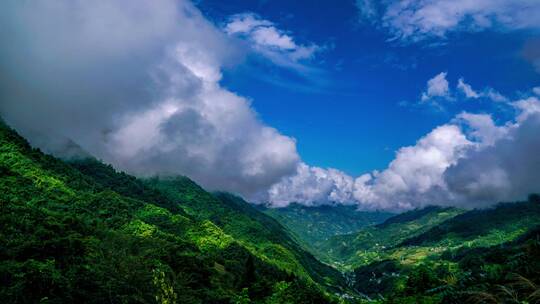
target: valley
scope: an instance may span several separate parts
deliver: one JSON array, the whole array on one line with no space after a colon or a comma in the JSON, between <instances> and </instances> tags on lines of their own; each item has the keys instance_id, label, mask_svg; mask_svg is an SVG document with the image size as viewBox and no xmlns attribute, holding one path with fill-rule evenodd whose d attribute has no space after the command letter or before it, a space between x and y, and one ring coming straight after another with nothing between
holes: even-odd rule
<instances>
[{"instance_id":1,"label":"valley","mask_svg":"<svg viewBox=\"0 0 540 304\"><path fill-rule=\"evenodd\" d=\"M251 205L238 196L223 192L209 193L186 177L161 177L138 179L92 158L59 160L32 147L12 129L2 123L0 130L1 252L1 296L13 303L108 302L211 303L462 303L481 296L501 297L498 285L513 289L520 282L535 282L540 268L540 197L532 194L527 201L499 204L492 208L475 210L431 206L398 214L356 211L353 207L304 207L294 204L284 209L272 209ZM535 303L537 288L530 284L515 297Z\"/></svg>"}]
</instances>

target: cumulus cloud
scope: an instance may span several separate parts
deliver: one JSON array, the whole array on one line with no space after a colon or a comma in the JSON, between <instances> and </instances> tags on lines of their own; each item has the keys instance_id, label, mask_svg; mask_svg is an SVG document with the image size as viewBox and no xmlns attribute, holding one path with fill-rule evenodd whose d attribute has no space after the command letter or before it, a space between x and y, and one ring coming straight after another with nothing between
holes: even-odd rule
<instances>
[{"instance_id":1,"label":"cumulus cloud","mask_svg":"<svg viewBox=\"0 0 540 304\"><path fill-rule=\"evenodd\" d=\"M488 114L475 114L464 112L457 115L453 122L461 125L468 133L467 135L475 141L479 146L488 146L492 145L500 139L505 137L508 132L508 126L497 126L494 122L492 116Z\"/></svg>"},{"instance_id":2,"label":"cumulus cloud","mask_svg":"<svg viewBox=\"0 0 540 304\"><path fill-rule=\"evenodd\" d=\"M416 1L406 0L389 0L378 2L379 8L371 0L357 0L356 4L362 20L370 20L390 33L392 39L406 42L415 42L428 39L444 39L451 33L480 31L488 29L502 31L526 29L532 29L536 30L540 28L540 22L537 17L540 13L540 5L538 1L532 0L497 0L493 1L487 0L476 1L462 0L420 0Z\"/></svg>"},{"instance_id":3,"label":"cumulus cloud","mask_svg":"<svg viewBox=\"0 0 540 304\"><path fill-rule=\"evenodd\" d=\"M303 166L298 168L295 176L288 177L278 184L273 186L271 200L281 207L291 201L298 201L309 205L338 203L355 204L361 209L375 210L380 209L397 211L430 205L459 206L467 208L488 206L500 201L523 199L527 194L540 191L540 156L537 152L540 148L540 139L535 133L540 127L540 101L536 96L508 103L516 110L516 118L501 125L495 123L492 116L488 114L461 113L448 123L436 128L421 138L413 145L401 148L397 151L394 159L385 170L367 173L355 178L336 170L328 170Z\"/></svg>"},{"instance_id":4,"label":"cumulus cloud","mask_svg":"<svg viewBox=\"0 0 540 304\"><path fill-rule=\"evenodd\" d=\"M421 102L425 103L430 102L436 106L440 106L438 101L445 100L450 100L451 98L449 87L449 84L446 78L447 72L441 72L432 78L427 82L426 91L422 93L421 98Z\"/></svg>"},{"instance_id":5,"label":"cumulus cloud","mask_svg":"<svg viewBox=\"0 0 540 304\"><path fill-rule=\"evenodd\" d=\"M516 109L515 120L498 126L489 115L464 113L420 138L415 144L398 150L394 159L385 170L367 173L356 178L338 170L310 167L299 159L295 141L260 121L248 100L220 86L222 69L242 56L242 48L232 36L243 35L262 53L294 64L309 59L314 53L268 21L248 14L233 18L226 28L228 34L208 21L190 2L173 0L155 1L69 0L25 2L10 0L3 3L0 12L0 65L3 72L0 76L0 114L35 144L50 151L63 145L69 148L69 154L78 153L79 148L136 175L171 174L186 174L210 189L228 190L278 206L294 201L308 205L327 204L355 204L364 209L400 210L430 204L480 206L502 199L519 198L537 189L539 184L538 131L540 124L540 102L536 96L510 102L505 96L498 98ZM428 82L425 96L441 98L452 95L445 73L441 73Z\"/></svg>"},{"instance_id":6,"label":"cumulus cloud","mask_svg":"<svg viewBox=\"0 0 540 304\"><path fill-rule=\"evenodd\" d=\"M302 62L313 58L317 52L323 48L312 43L306 45L297 43L293 37L288 33L277 28L275 24L267 20L261 19L258 15L251 13L244 13L231 16L228 22L224 27L225 32L232 36L241 38L247 41L255 52L263 56L278 65L299 70L304 70L308 68Z\"/></svg>"},{"instance_id":7,"label":"cumulus cloud","mask_svg":"<svg viewBox=\"0 0 540 304\"><path fill-rule=\"evenodd\" d=\"M296 175L283 179L281 183L274 185L271 189L270 201L278 206L282 206L295 201L309 205L338 203L347 204L356 204L359 208L371 210L379 209L392 210L402 210L447 201L448 195L443 177L443 173L460 158L473 143L467 139L458 126L449 124L438 127L420 139L414 146L404 147L398 150L395 158L390 164L388 168L381 172L376 171L354 178L340 171L329 169L311 168L305 165L299 167Z\"/></svg>"},{"instance_id":8,"label":"cumulus cloud","mask_svg":"<svg viewBox=\"0 0 540 304\"><path fill-rule=\"evenodd\" d=\"M374 172L367 177L363 176L363 181L358 183L362 190L355 193L355 199L361 203L361 207L366 207L370 209L407 209L448 200L447 194L445 190L446 186L442 175L447 168L456 163L472 144L456 125L444 125L438 127L422 138L413 146L402 148L396 152L396 156L387 169L381 172Z\"/></svg>"},{"instance_id":9,"label":"cumulus cloud","mask_svg":"<svg viewBox=\"0 0 540 304\"><path fill-rule=\"evenodd\" d=\"M325 169L317 167L310 167L304 163L300 163L297 168L295 174L284 178L281 182L272 186L268 192L268 200L272 206L279 207L287 206L290 202L297 202L309 206L326 204L330 205L335 204L354 204L352 197L354 179L341 171L334 169Z\"/></svg>"},{"instance_id":10,"label":"cumulus cloud","mask_svg":"<svg viewBox=\"0 0 540 304\"><path fill-rule=\"evenodd\" d=\"M31 2L8 1L1 4L0 17L0 65L3 71L0 81L0 114L33 142L53 152L43 137L72 139L86 151L124 170L140 175L167 174L186 174L209 188L233 191L248 197L267 189L281 178L294 172L299 161L295 141L261 122L248 100L220 87L221 71L228 63L237 61L242 54L241 47L220 29L210 22L188 1L114 1L110 0L86 1L38 1ZM287 38L276 41L261 38L261 42L287 48Z\"/></svg>"},{"instance_id":11,"label":"cumulus cloud","mask_svg":"<svg viewBox=\"0 0 540 304\"><path fill-rule=\"evenodd\" d=\"M537 133L540 128L540 103L536 98L534 107L521 114L518 122L506 128L508 134L487 148L470 151L466 157L445 172L444 177L447 182L450 191L456 195L463 204L470 202L480 206L493 204L493 202L523 199L526 194L540 191L540 174L540 156L538 152L540 148L540 142Z\"/></svg>"}]
</instances>

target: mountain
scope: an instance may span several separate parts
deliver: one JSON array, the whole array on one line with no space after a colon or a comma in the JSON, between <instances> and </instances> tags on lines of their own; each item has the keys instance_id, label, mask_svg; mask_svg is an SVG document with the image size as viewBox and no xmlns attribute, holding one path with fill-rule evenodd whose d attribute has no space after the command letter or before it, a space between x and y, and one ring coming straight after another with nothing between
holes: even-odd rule
<instances>
[{"instance_id":1,"label":"mountain","mask_svg":"<svg viewBox=\"0 0 540 304\"><path fill-rule=\"evenodd\" d=\"M68 302L101 303L231 303L327 303L337 301L319 281L338 290L340 279L338 272L316 260L292 240L281 225L254 209L242 204L242 208L233 208L229 197L209 194L186 177L168 181L144 181L120 172L95 160L80 160L68 163L34 149L11 129L0 123L0 272L0 295L5 303L64 303ZM261 227L264 220L275 225Z\"/></svg>"},{"instance_id":2,"label":"mountain","mask_svg":"<svg viewBox=\"0 0 540 304\"><path fill-rule=\"evenodd\" d=\"M399 260L390 258L372 263L354 270L350 276L354 288L371 299L370 303L439 303L450 304L473 303L539 303L540 299L540 274L540 227L537 226L514 240L500 243L495 245L482 247L474 247L462 246L458 248L448 248L430 256L426 256L422 262L411 264L403 264Z\"/></svg>"},{"instance_id":3,"label":"mountain","mask_svg":"<svg viewBox=\"0 0 540 304\"><path fill-rule=\"evenodd\" d=\"M503 300L495 302L497 298L506 299L500 293L502 288L511 293L516 292L515 299L526 299L535 292L540 293L537 286L540 276L540 202L538 195L531 195L528 201L499 204L492 208L466 211L453 208L430 207L411 211L389 218L384 223L364 228L356 233L332 238L323 245L336 266L349 271L348 276L354 289L372 299L378 299L384 303L480 303L508 303ZM528 295L518 294L526 281ZM534 294L530 303L540 300Z\"/></svg>"},{"instance_id":4,"label":"mountain","mask_svg":"<svg viewBox=\"0 0 540 304\"><path fill-rule=\"evenodd\" d=\"M434 207L414 210L397 215L356 213L347 207L335 209L318 208L312 209L294 205L284 210L261 210L230 193L209 193L186 177L140 179L121 172L95 159L74 159L63 161L33 148L13 130L0 122L0 296L5 303L245 303L436 303L540 303L540 195L532 195L525 201L499 204L489 209L474 210ZM333 235L342 231L348 234ZM311 253L303 248L310 246Z\"/></svg>"},{"instance_id":5,"label":"mountain","mask_svg":"<svg viewBox=\"0 0 540 304\"><path fill-rule=\"evenodd\" d=\"M317 252L321 253L320 258L340 268L349 269L370 263L374 261L382 259L387 249L395 246L401 242L409 238L422 233L452 217L453 217L465 211L455 208L428 207L423 209L418 209L406 212L389 218L383 223L366 227L357 232L350 234L335 236L322 243L319 247Z\"/></svg>"},{"instance_id":6,"label":"mountain","mask_svg":"<svg viewBox=\"0 0 540 304\"><path fill-rule=\"evenodd\" d=\"M284 269L291 271L313 280L334 290L340 290L336 288L345 284L340 273L333 268L321 263L311 254L296 243L284 227L272 218L259 211L239 197L226 193L217 193L213 195L205 191L188 178L182 177L169 179L150 179L145 182L150 188L158 190L174 201L178 201L181 207L189 214L201 220L209 220L239 241L256 255Z\"/></svg>"},{"instance_id":7,"label":"mountain","mask_svg":"<svg viewBox=\"0 0 540 304\"><path fill-rule=\"evenodd\" d=\"M357 211L356 206L346 206L342 205L330 206L325 205L321 206L308 207L295 203L293 203L288 206L283 208L271 208L260 206L259 207L264 213L274 218L293 233L299 241L312 251L316 251L322 243L331 237L355 232L366 226L380 223L393 215L387 212L369 212Z\"/></svg>"},{"instance_id":8,"label":"mountain","mask_svg":"<svg viewBox=\"0 0 540 304\"><path fill-rule=\"evenodd\" d=\"M502 203L493 208L481 210L474 210L458 215L451 219L431 228L427 231L421 234L404 241L400 246L418 246L438 244L449 246L458 246L465 244L470 247L474 246L489 245L502 242L513 239L522 234L532 227L540 223L540 204L535 201L534 194L528 201L512 203Z\"/></svg>"}]
</instances>

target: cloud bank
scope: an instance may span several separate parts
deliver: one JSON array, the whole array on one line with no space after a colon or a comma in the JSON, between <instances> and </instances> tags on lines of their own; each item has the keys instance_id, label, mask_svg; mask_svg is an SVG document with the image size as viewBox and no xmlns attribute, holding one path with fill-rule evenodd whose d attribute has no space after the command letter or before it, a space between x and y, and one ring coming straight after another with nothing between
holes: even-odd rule
<instances>
[{"instance_id":1,"label":"cloud bank","mask_svg":"<svg viewBox=\"0 0 540 304\"><path fill-rule=\"evenodd\" d=\"M0 15L0 65L3 71L0 77L0 114L33 142L48 150L55 151L50 145L62 138L72 139L86 151L123 170L142 176L157 174L186 174L210 189L223 189L251 196L265 190L284 176L294 172L299 161L295 141L260 121L248 100L220 86L221 72L230 63L240 61L245 50L218 27L206 20L190 2L171 0L158 1L68 0L52 1L40 0L31 2L9 0L1 4ZM283 38L278 41L286 46L287 40ZM271 40L261 40L270 45Z\"/></svg>"},{"instance_id":2,"label":"cloud bank","mask_svg":"<svg viewBox=\"0 0 540 304\"><path fill-rule=\"evenodd\" d=\"M284 206L293 201L307 205L334 204L351 204L363 209L401 210L432 204L470 207L487 205L500 200L518 199L539 189L539 137L534 132L540 128L540 102L536 88L531 89L531 96L512 102L489 87L479 92L461 78L455 88L468 99L486 97L511 106L516 112L515 119L498 126L489 114L462 113L453 120L432 130L413 145L399 149L394 159L385 170L352 177L339 170L312 167L302 161L297 152L296 141L262 122L248 100L220 86L222 70L240 61L247 51L243 42L275 64L286 67L297 67L316 54L316 47L297 43L289 33L279 29L271 22L251 14L234 15L223 29L208 21L190 2L171 0L156 1L70 0L28 2L7 0L0 11L0 68L0 114L35 144L49 151L57 151L58 146L70 147L69 154L77 153L71 139L84 150L123 170L142 176L185 174L208 188L237 192L246 198L276 206ZM440 73L428 82L424 95L427 99L457 96L446 78L446 73Z\"/></svg>"},{"instance_id":3,"label":"cloud bank","mask_svg":"<svg viewBox=\"0 0 540 304\"><path fill-rule=\"evenodd\" d=\"M515 110L516 117L502 125L497 125L490 114L461 113L448 123L437 127L417 141L414 145L401 148L397 151L394 159L385 170L368 173L355 178L335 169L311 168L304 164L298 166L296 175L284 178L282 182L272 187L270 191L271 201L279 206L286 205L290 200L308 205L321 204L356 204L360 209L371 210L383 209L398 211L430 205L457 206L468 208L489 206L498 202L522 199L528 194L540 191L540 138L536 135L540 127L540 100L535 96L507 103Z\"/></svg>"}]
</instances>

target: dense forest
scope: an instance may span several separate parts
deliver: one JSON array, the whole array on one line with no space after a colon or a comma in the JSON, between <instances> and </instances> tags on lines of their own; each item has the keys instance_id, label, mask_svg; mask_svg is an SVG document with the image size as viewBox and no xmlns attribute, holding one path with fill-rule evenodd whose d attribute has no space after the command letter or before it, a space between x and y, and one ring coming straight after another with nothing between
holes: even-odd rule
<instances>
[{"instance_id":1,"label":"dense forest","mask_svg":"<svg viewBox=\"0 0 540 304\"><path fill-rule=\"evenodd\" d=\"M238 198L224 194L214 195L205 191L187 178L141 181L94 160L78 160L66 163L30 147L26 141L3 124L0 128L0 201L2 209L0 216L0 296L5 303L212 303L329 303L337 301L335 294L347 293L341 274L336 270L319 262L310 254L294 243L279 223L259 212Z\"/></svg>"},{"instance_id":2,"label":"dense forest","mask_svg":"<svg viewBox=\"0 0 540 304\"><path fill-rule=\"evenodd\" d=\"M357 211L355 206L334 205L332 206L325 205L319 206L304 206L293 202L289 206L281 208L269 208L265 206L258 206L258 209L269 215L277 220L287 228L296 237L298 241L311 250L316 250L325 241L334 236L352 233L370 225L381 223L394 214L387 212L367 212Z\"/></svg>"},{"instance_id":3,"label":"dense forest","mask_svg":"<svg viewBox=\"0 0 540 304\"><path fill-rule=\"evenodd\" d=\"M351 287L365 298L359 302L375 303L540 303L540 195L532 194L527 201L497 204L494 208L479 210L465 210L454 208L430 207L414 210L393 216L381 223L365 227L354 233L334 236L322 242L313 243L311 247L318 258L343 271Z\"/></svg>"},{"instance_id":4,"label":"dense forest","mask_svg":"<svg viewBox=\"0 0 540 304\"><path fill-rule=\"evenodd\" d=\"M279 210L256 207L229 193L209 193L186 177L137 179L93 158L61 160L33 148L13 130L0 123L0 292L3 303L365 303L540 303L540 195L530 195L527 201L500 204L493 208L482 210L465 210L454 208L429 207L395 215L384 213L361 213L346 207L341 209L307 208L293 205L288 209Z\"/></svg>"}]
</instances>

